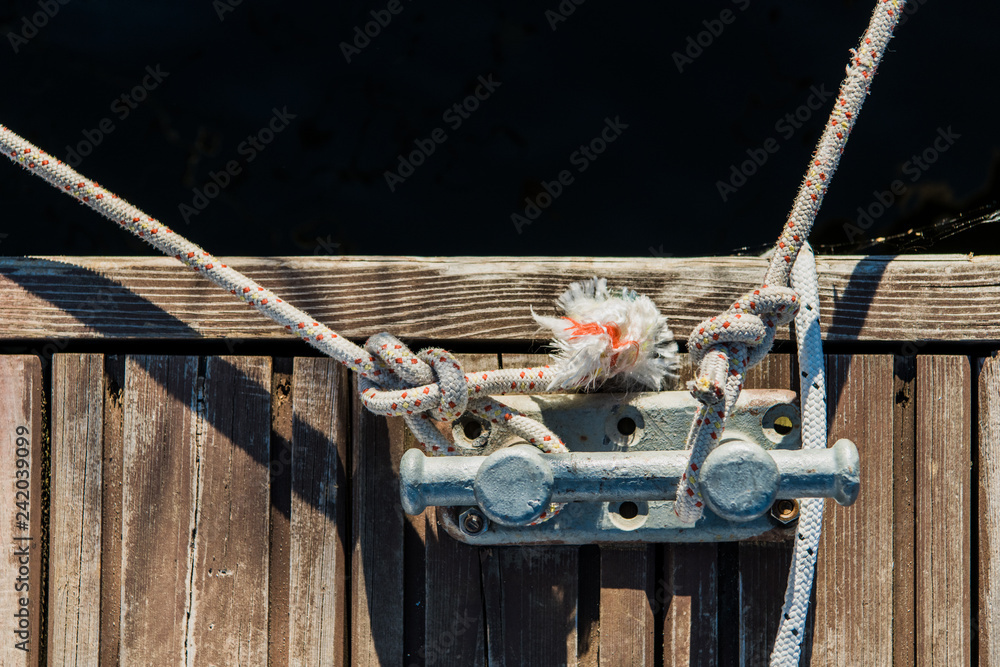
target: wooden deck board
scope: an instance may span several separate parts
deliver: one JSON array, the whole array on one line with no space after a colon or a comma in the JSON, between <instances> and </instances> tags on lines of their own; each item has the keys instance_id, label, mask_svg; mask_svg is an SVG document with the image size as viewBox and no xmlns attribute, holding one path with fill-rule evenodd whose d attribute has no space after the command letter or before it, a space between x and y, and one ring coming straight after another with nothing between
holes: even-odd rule
<instances>
[{"instance_id":1,"label":"wooden deck board","mask_svg":"<svg viewBox=\"0 0 1000 667\"><path fill-rule=\"evenodd\" d=\"M4 552L0 562L0 610L3 614L0 648L0 665L18 667L38 664L41 629L40 608L44 593L41 589L42 547L41 523L42 411L42 376L40 360L36 356L22 355L0 356L0 440L0 510L4 515L0 523L0 543Z\"/></svg>"},{"instance_id":2,"label":"wooden deck board","mask_svg":"<svg viewBox=\"0 0 1000 667\"><path fill-rule=\"evenodd\" d=\"M735 297L760 283L768 261L761 258L537 258L459 257L439 258L373 257L279 258L230 258L226 261L345 336L361 339L385 329L404 339L525 341L538 335L528 307L549 314L556 297L573 281L599 275L648 295L659 305L681 337L702 320L726 309ZM49 258L0 258L0 338L122 338L165 339L282 338L284 331L172 258L53 257ZM1000 297L1000 284L990 277L1000 274L1000 256L923 255L894 257L817 257L825 340L845 341L987 341L1000 339L1000 324L991 307ZM914 318L911 303L921 303L920 318ZM777 337L788 339L788 329L781 328Z\"/></svg>"},{"instance_id":3,"label":"wooden deck board","mask_svg":"<svg viewBox=\"0 0 1000 667\"><path fill-rule=\"evenodd\" d=\"M291 648L289 644L290 623L292 619L290 607L291 555L292 474L293 408L292 386L294 359L286 357L279 357L272 360L271 393L270 467L269 547L268 584L268 667L288 667ZM344 588L343 579L338 579L340 590Z\"/></svg>"},{"instance_id":4,"label":"wooden deck board","mask_svg":"<svg viewBox=\"0 0 1000 667\"><path fill-rule=\"evenodd\" d=\"M100 564L101 576L101 590L100 663L102 667L119 665L122 633L121 626L122 584L122 533L124 514L123 506L124 416L125 377L126 359L125 355L109 355L104 358L103 440L102 447L102 504L101 533L102 539Z\"/></svg>"},{"instance_id":5,"label":"wooden deck board","mask_svg":"<svg viewBox=\"0 0 1000 667\"><path fill-rule=\"evenodd\" d=\"M65 665L82 667L99 663L100 605L92 602L101 598L101 546L104 379L104 356L99 354L58 354L53 358L51 452L52 460L49 567L48 661L51 666Z\"/></svg>"},{"instance_id":6,"label":"wooden deck board","mask_svg":"<svg viewBox=\"0 0 1000 667\"><path fill-rule=\"evenodd\" d=\"M861 458L861 492L854 506L842 507L831 501L826 502L816 575L811 644L808 640L804 652L817 665L891 665L893 651L892 620L893 610L893 488L894 361L891 355L828 355L827 362L829 445L841 438L849 438L856 444Z\"/></svg>"},{"instance_id":7,"label":"wooden deck board","mask_svg":"<svg viewBox=\"0 0 1000 667\"><path fill-rule=\"evenodd\" d=\"M928 356L917 358L916 410L917 414L916 503L916 647L917 665L937 665L968 664L971 659L971 506L972 492L970 484L971 454L971 372L968 358L963 356Z\"/></svg>"},{"instance_id":8,"label":"wooden deck board","mask_svg":"<svg viewBox=\"0 0 1000 667\"><path fill-rule=\"evenodd\" d=\"M994 353L991 357L980 360L978 378L978 427L979 517L978 521L979 539L979 577L980 587L978 599L979 660L982 667L1000 667L1000 353Z\"/></svg>"},{"instance_id":9,"label":"wooden deck board","mask_svg":"<svg viewBox=\"0 0 1000 667\"><path fill-rule=\"evenodd\" d=\"M748 666L768 664L778 629L792 555L793 544L784 542L774 543L745 542L738 545L739 591L739 630L740 664ZM793 376L795 363L791 355L773 353L747 374L745 387L749 389L792 389L797 385ZM723 600L719 603L725 605L729 601Z\"/></svg>"},{"instance_id":10,"label":"wooden deck board","mask_svg":"<svg viewBox=\"0 0 1000 667\"><path fill-rule=\"evenodd\" d=\"M181 664L186 649L192 570L191 537L194 529L197 493L198 357L130 356L126 358L124 400L122 521L121 628L120 664Z\"/></svg>"},{"instance_id":11,"label":"wooden deck board","mask_svg":"<svg viewBox=\"0 0 1000 667\"><path fill-rule=\"evenodd\" d=\"M349 490L346 481L351 382L345 369L329 358L295 358L292 380L292 438L288 461L279 456L278 464L291 467L291 487L289 543L289 601L287 618L290 665L347 665L347 553L349 545L346 507Z\"/></svg>"},{"instance_id":12,"label":"wooden deck board","mask_svg":"<svg viewBox=\"0 0 1000 667\"><path fill-rule=\"evenodd\" d=\"M271 361L268 357L207 357L203 378L196 507L188 627L185 651L188 664L248 666L267 664L269 531L267 519L270 505L269 468Z\"/></svg>"},{"instance_id":13,"label":"wooden deck board","mask_svg":"<svg viewBox=\"0 0 1000 667\"><path fill-rule=\"evenodd\" d=\"M664 546L664 567L663 620L664 666L679 667L685 665L709 667L721 666L719 640L719 549L717 544L673 544ZM658 585L655 599L660 600L661 594ZM723 632L732 633L733 627L726 627Z\"/></svg>"},{"instance_id":14,"label":"wooden deck board","mask_svg":"<svg viewBox=\"0 0 1000 667\"><path fill-rule=\"evenodd\" d=\"M916 663L915 626L915 584L916 578L915 553L916 491L916 356L896 356L894 360L894 372L893 467L893 616L892 623L893 645L893 665L911 665Z\"/></svg>"},{"instance_id":15,"label":"wooden deck board","mask_svg":"<svg viewBox=\"0 0 1000 667\"><path fill-rule=\"evenodd\" d=\"M360 667L403 663L404 572L403 559L404 520L399 501L398 464L403 452L405 427L402 418L376 416L363 407L358 397L355 378L351 378L352 395L351 412L352 469L351 480L353 509L351 571L351 664Z\"/></svg>"},{"instance_id":16,"label":"wooden deck board","mask_svg":"<svg viewBox=\"0 0 1000 667\"><path fill-rule=\"evenodd\" d=\"M654 590L656 579L654 544L632 547L602 547L600 569L600 638L599 663L601 667L654 667L657 649L655 643Z\"/></svg>"}]
</instances>

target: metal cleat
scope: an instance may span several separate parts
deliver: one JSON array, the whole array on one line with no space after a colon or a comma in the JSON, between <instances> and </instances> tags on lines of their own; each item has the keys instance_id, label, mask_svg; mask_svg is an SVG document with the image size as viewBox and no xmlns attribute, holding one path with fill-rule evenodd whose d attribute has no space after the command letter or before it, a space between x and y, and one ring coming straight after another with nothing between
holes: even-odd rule
<instances>
[{"instance_id":1,"label":"metal cleat","mask_svg":"<svg viewBox=\"0 0 1000 667\"><path fill-rule=\"evenodd\" d=\"M440 506L444 527L456 540L481 545L545 543L660 542L732 541L764 536L779 539L791 531L787 514L772 511L774 504L807 497L833 498L842 505L853 504L859 491L859 460L856 446L846 439L827 449L799 450L799 419L794 392L775 390L746 390L735 405L724 438L706 460L699 475L706 511L695 524L683 524L673 511L674 493L686 466L685 435L698 403L685 392L630 394L504 396L510 406L542 422L562 437L572 452L548 455L487 422L468 429L469 414L454 424L453 431L466 456L429 457L414 448L406 452L400 464L402 506L408 514L419 514L429 506ZM556 516L532 526L553 503L568 503Z\"/></svg>"}]
</instances>

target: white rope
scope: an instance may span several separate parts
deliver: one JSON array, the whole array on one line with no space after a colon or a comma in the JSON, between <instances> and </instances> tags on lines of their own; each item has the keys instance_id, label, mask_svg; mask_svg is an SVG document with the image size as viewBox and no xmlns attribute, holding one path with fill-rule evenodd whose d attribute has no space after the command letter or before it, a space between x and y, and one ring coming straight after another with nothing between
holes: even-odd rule
<instances>
[{"instance_id":1,"label":"white rope","mask_svg":"<svg viewBox=\"0 0 1000 667\"><path fill-rule=\"evenodd\" d=\"M799 295L801 307L795 318L795 329L800 375L801 436L803 449L825 448L827 443L827 420L825 368L821 337L818 281L815 260L811 247L806 243L799 252L791 272L791 283ZM798 665L821 534L824 498L805 498L799 500L800 508L793 555L778 634L771 656L771 667L794 667Z\"/></svg>"},{"instance_id":2,"label":"white rope","mask_svg":"<svg viewBox=\"0 0 1000 667\"><path fill-rule=\"evenodd\" d=\"M857 49L850 49L851 59L835 105L802 182L788 220L775 247L763 285L758 289L743 295L725 313L700 323L689 336L689 353L698 370L696 378L688 386L701 404L694 416L687 443L690 453L688 466L678 485L675 513L683 522L694 523L703 515L703 501L698 481L699 471L709 453L722 436L727 418L741 391L746 371L761 360L771 348L777 327L790 322L798 306L794 292L787 287L793 260L808 237L851 130L856 122L870 85L900 15L903 0L878 0L867 29Z\"/></svg>"}]
</instances>

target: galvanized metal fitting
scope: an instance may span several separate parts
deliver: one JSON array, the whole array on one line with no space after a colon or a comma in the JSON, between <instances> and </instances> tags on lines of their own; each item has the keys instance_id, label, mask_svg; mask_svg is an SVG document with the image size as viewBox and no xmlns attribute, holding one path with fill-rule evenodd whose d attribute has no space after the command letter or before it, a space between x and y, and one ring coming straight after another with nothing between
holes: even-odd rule
<instances>
[{"instance_id":1,"label":"galvanized metal fitting","mask_svg":"<svg viewBox=\"0 0 1000 667\"><path fill-rule=\"evenodd\" d=\"M505 396L512 408L540 421L561 436L572 452L546 455L495 424L476 429L466 416L452 424L457 443L464 445L460 456L428 457L418 450L408 450L400 463L401 498L405 512L418 515L429 506L439 506L442 525L455 539L479 545L564 543L729 541L761 536L794 519L784 508L800 497L830 497L845 505L853 503L859 491L859 460L856 446L844 439L828 449L800 450L800 420L793 392L774 390L743 391L730 415L724 439L707 457L698 479L706 506L704 516L693 525L682 523L672 510L676 488L689 460L684 441L697 404L685 391L622 395L604 394L583 395ZM543 510L555 502L567 504L554 518L535 524Z\"/></svg>"},{"instance_id":2,"label":"galvanized metal fitting","mask_svg":"<svg viewBox=\"0 0 1000 667\"><path fill-rule=\"evenodd\" d=\"M686 451L662 451L613 453L583 452L545 454L525 443L499 450L487 457L427 457L418 449L407 450L401 464L401 497L406 513L419 514L429 505L477 505L486 517L503 526L524 526L534 521L551 502L602 501L674 500L678 480L688 462ZM828 449L766 451L757 444L741 440L728 440L714 449L703 465L700 485L708 507L720 518L741 523L766 515L776 498L832 497L845 506L853 503L857 496L859 461L856 447L849 440L841 440Z\"/></svg>"}]
</instances>

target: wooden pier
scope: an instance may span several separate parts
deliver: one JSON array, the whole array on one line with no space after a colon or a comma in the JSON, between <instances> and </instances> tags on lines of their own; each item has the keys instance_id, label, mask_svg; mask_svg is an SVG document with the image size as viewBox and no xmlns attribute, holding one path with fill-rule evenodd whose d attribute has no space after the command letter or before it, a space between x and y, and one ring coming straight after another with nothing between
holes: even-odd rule
<instances>
[{"instance_id":1,"label":"wooden pier","mask_svg":"<svg viewBox=\"0 0 1000 667\"><path fill-rule=\"evenodd\" d=\"M376 417L359 406L353 376L171 258L0 258L0 548L0 665L167 665L640 666L765 664L778 624L791 555L790 542L475 548L457 543L439 526L433 509L413 518L401 512L396 473L401 454L416 444L399 419ZM830 442L846 436L857 444L862 460L862 493L852 508L828 502L803 665L1000 665L1000 257L948 256L818 257L828 375ZM762 277L767 262L754 258L667 259L346 257L342 258L233 258L229 263L354 341L387 330L416 347L431 343L458 351L466 371L537 364L543 359L529 307L545 313L570 282L597 275L647 294L662 308L679 339ZM749 388L797 388L794 350L784 329L778 349L748 378Z\"/></svg>"}]
</instances>

